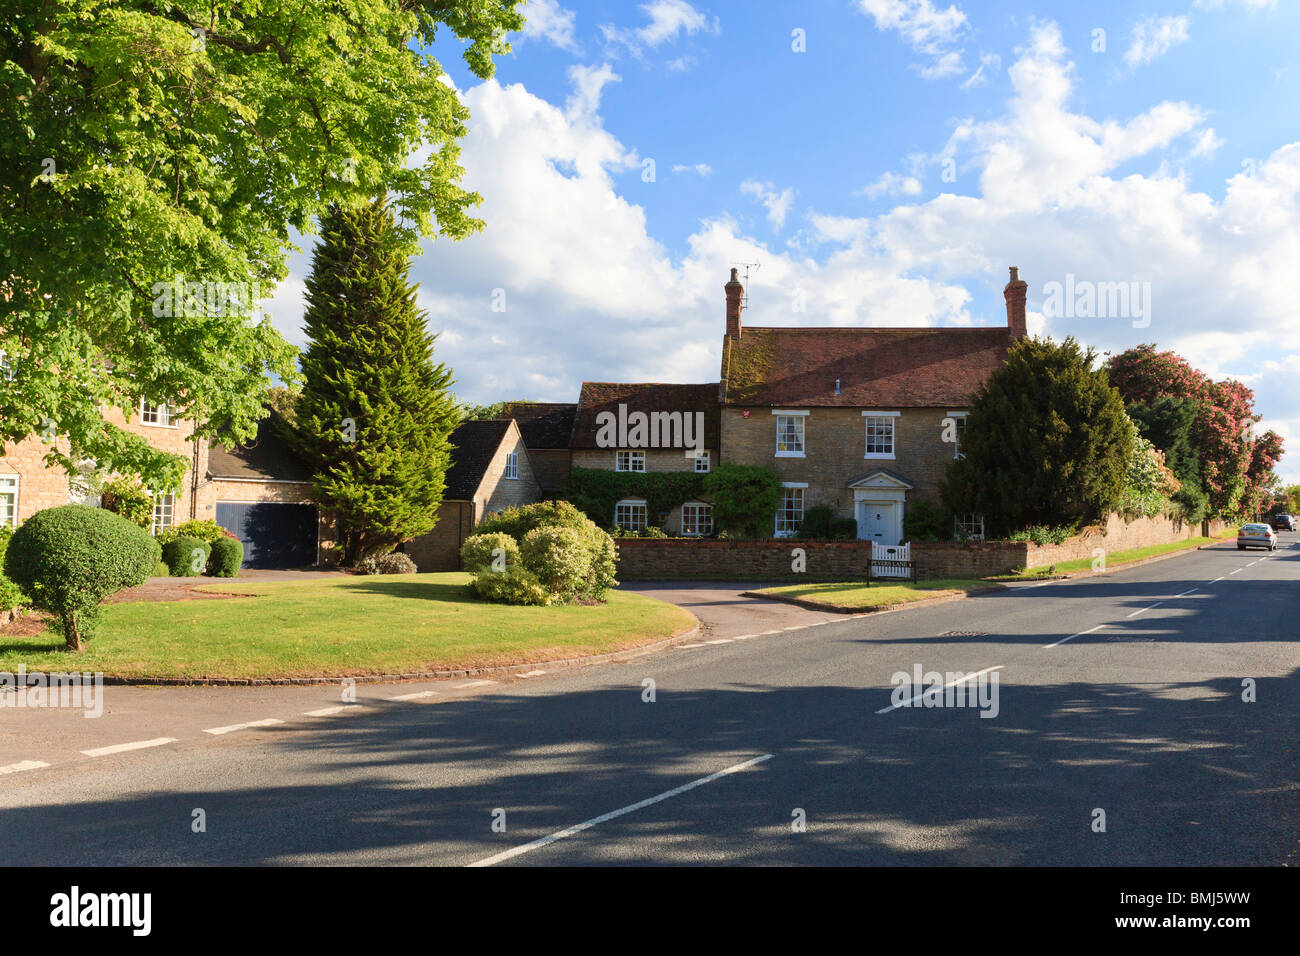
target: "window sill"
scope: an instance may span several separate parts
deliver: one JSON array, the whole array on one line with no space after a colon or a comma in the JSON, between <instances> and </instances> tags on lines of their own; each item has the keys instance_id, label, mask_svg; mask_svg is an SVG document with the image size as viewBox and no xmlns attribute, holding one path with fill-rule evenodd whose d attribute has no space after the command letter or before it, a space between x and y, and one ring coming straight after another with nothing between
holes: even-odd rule
<instances>
[{"instance_id":1,"label":"window sill","mask_svg":"<svg viewBox=\"0 0 1300 956\"><path fill-rule=\"evenodd\" d=\"M775 451L775 457L780 458L806 458L805 452Z\"/></svg>"},{"instance_id":2,"label":"window sill","mask_svg":"<svg viewBox=\"0 0 1300 956\"><path fill-rule=\"evenodd\" d=\"M871 453L864 453L864 460L896 460L896 454Z\"/></svg>"}]
</instances>

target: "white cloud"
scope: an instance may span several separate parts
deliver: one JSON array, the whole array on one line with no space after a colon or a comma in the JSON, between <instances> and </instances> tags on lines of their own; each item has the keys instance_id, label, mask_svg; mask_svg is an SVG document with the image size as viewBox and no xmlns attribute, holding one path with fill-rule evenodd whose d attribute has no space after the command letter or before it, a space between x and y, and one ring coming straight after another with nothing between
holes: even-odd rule
<instances>
[{"instance_id":1,"label":"white cloud","mask_svg":"<svg viewBox=\"0 0 1300 956\"><path fill-rule=\"evenodd\" d=\"M523 38L544 40L561 49L575 54L579 49L575 36L575 12L562 7L556 0L528 0L522 11L526 19L522 34Z\"/></svg>"},{"instance_id":2,"label":"white cloud","mask_svg":"<svg viewBox=\"0 0 1300 956\"><path fill-rule=\"evenodd\" d=\"M595 115L599 108L603 88L610 83L619 82L621 78L615 74L609 62L598 66L576 65L569 67L568 76L575 89L566 102L566 109L571 117L590 117Z\"/></svg>"},{"instance_id":3,"label":"white cloud","mask_svg":"<svg viewBox=\"0 0 1300 956\"><path fill-rule=\"evenodd\" d=\"M987 82L988 78L986 71L994 71L1001 68L1001 57L996 54L980 54L980 66L961 84L961 89L969 89L973 87L982 85Z\"/></svg>"},{"instance_id":4,"label":"white cloud","mask_svg":"<svg viewBox=\"0 0 1300 956\"><path fill-rule=\"evenodd\" d=\"M1124 55L1125 64L1132 69L1151 62L1175 46L1185 42L1189 39L1189 18L1183 15L1158 18L1148 17L1135 24L1131 34L1131 43Z\"/></svg>"},{"instance_id":5,"label":"white cloud","mask_svg":"<svg viewBox=\"0 0 1300 956\"><path fill-rule=\"evenodd\" d=\"M914 196L921 194L922 188L920 180L913 176L905 176L892 172L886 172L871 184L861 190L861 194L869 198L874 199L884 195L895 196L899 195Z\"/></svg>"},{"instance_id":6,"label":"white cloud","mask_svg":"<svg viewBox=\"0 0 1300 956\"><path fill-rule=\"evenodd\" d=\"M637 28L618 28L610 24L603 24L600 29L607 42L614 46L622 46L635 56L640 56L645 48L652 48L675 41L680 37L702 32L719 33L720 27L716 17L712 20L685 0L653 0L639 7L648 18L649 22Z\"/></svg>"},{"instance_id":7,"label":"white cloud","mask_svg":"<svg viewBox=\"0 0 1300 956\"><path fill-rule=\"evenodd\" d=\"M1207 128L1199 135L1191 152L1191 156L1202 157L1210 157L1224 144L1224 140L1216 134L1214 128Z\"/></svg>"},{"instance_id":8,"label":"white cloud","mask_svg":"<svg viewBox=\"0 0 1300 956\"><path fill-rule=\"evenodd\" d=\"M778 231L782 228L794 199L795 191L792 187L777 193L773 183L747 180L740 184L740 190L743 194L751 196L763 204L767 212L767 219Z\"/></svg>"},{"instance_id":9,"label":"white cloud","mask_svg":"<svg viewBox=\"0 0 1300 956\"><path fill-rule=\"evenodd\" d=\"M674 174L692 173L702 177L710 176L713 171L712 167L704 162L691 165L685 164L676 164L671 167Z\"/></svg>"},{"instance_id":10,"label":"white cloud","mask_svg":"<svg viewBox=\"0 0 1300 956\"><path fill-rule=\"evenodd\" d=\"M960 43L969 28L967 17L956 4L939 9L929 0L858 0L858 6L866 14L872 16L878 30L894 30L918 53L931 59L931 64L918 68L923 78L934 79L965 73Z\"/></svg>"},{"instance_id":11,"label":"white cloud","mask_svg":"<svg viewBox=\"0 0 1300 956\"><path fill-rule=\"evenodd\" d=\"M1120 350L1148 341L1179 352L1214 376L1250 377L1258 413L1300 442L1300 346L1300 274L1288 265L1300 259L1300 142L1281 146L1210 196L1158 170L1168 156L1208 142L1204 113L1185 103L1142 104L1133 115L1095 120L1073 104L1077 78L1057 27L1038 25L1007 71L1012 91L1000 115L961 123L943 148L959 162L960 194L908 197L878 215L852 217L811 210L800 246L774 246L748 233L727 210L703 210L691 235L670 237L685 253L674 255L650 232L637 196L636 153L604 129L594 105L613 75L602 66L574 70L575 95L560 108L516 85L483 82L462 94L474 119L462 153L466 187L482 193L485 230L461 242L434 241L412 267L432 329L443 331L438 356L455 369L462 397L483 402L516 396L573 401L582 380L714 382L724 319L722 284L733 261L762 262L750 281L749 325L1000 325L1006 265L1017 264L1030 285L1029 326L1058 338L1071 334L1101 350ZM1128 319L1045 317L1043 285L1069 275L1088 282L1143 281L1152 283L1150 324L1136 329ZM270 307L277 324L300 342L302 258ZM752 180L741 195L764 202L769 221L785 223L795 192ZM507 311L492 312L492 292L505 291Z\"/></svg>"},{"instance_id":12,"label":"white cloud","mask_svg":"<svg viewBox=\"0 0 1300 956\"><path fill-rule=\"evenodd\" d=\"M1195 0L1194 6L1201 9L1221 10L1226 6L1233 5L1241 6L1252 12L1265 9L1272 9L1276 7L1276 0Z\"/></svg>"}]
</instances>

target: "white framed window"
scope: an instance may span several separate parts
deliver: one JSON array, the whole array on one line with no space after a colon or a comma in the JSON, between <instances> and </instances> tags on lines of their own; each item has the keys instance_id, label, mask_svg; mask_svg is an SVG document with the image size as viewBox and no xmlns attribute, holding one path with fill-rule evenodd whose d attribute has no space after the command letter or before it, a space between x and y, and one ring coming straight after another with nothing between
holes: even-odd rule
<instances>
[{"instance_id":1,"label":"white framed window","mask_svg":"<svg viewBox=\"0 0 1300 956\"><path fill-rule=\"evenodd\" d=\"M615 525L623 530L640 532L647 527L647 502L640 499L627 499L617 503L615 510Z\"/></svg>"},{"instance_id":2,"label":"white framed window","mask_svg":"<svg viewBox=\"0 0 1300 956\"><path fill-rule=\"evenodd\" d=\"M163 495L154 495L154 503L151 533L156 535L162 531L171 528L174 522L175 495L170 493Z\"/></svg>"},{"instance_id":3,"label":"white framed window","mask_svg":"<svg viewBox=\"0 0 1300 956\"><path fill-rule=\"evenodd\" d=\"M863 413L865 424L865 444L864 459L895 459L895 422L899 415L899 412L883 412L872 411Z\"/></svg>"},{"instance_id":4,"label":"white framed window","mask_svg":"<svg viewBox=\"0 0 1300 956\"><path fill-rule=\"evenodd\" d=\"M808 415L808 411L790 410L774 410L776 421L776 440L775 457L805 457L805 420Z\"/></svg>"},{"instance_id":5,"label":"white framed window","mask_svg":"<svg viewBox=\"0 0 1300 956\"><path fill-rule=\"evenodd\" d=\"M984 518L983 514L960 514L955 516L955 536L960 539L983 541L985 537Z\"/></svg>"},{"instance_id":6,"label":"white framed window","mask_svg":"<svg viewBox=\"0 0 1300 956\"><path fill-rule=\"evenodd\" d=\"M791 537L797 534L803 518L805 497L807 485L802 483L784 483L782 491L782 499L776 514L775 537Z\"/></svg>"},{"instance_id":7,"label":"white framed window","mask_svg":"<svg viewBox=\"0 0 1300 956\"><path fill-rule=\"evenodd\" d=\"M0 381L14 381L16 376L14 368L4 351L0 351Z\"/></svg>"},{"instance_id":8,"label":"white framed window","mask_svg":"<svg viewBox=\"0 0 1300 956\"><path fill-rule=\"evenodd\" d=\"M0 527L16 528L16 520L20 477L15 474L0 474Z\"/></svg>"},{"instance_id":9,"label":"white framed window","mask_svg":"<svg viewBox=\"0 0 1300 956\"><path fill-rule=\"evenodd\" d=\"M697 451L694 456L693 469L695 473L706 473L710 471L711 467L711 453L708 451Z\"/></svg>"},{"instance_id":10,"label":"white framed window","mask_svg":"<svg viewBox=\"0 0 1300 956\"><path fill-rule=\"evenodd\" d=\"M519 475L518 470L518 452L509 452L506 458L505 469L503 477L506 479L518 479Z\"/></svg>"},{"instance_id":11,"label":"white framed window","mask_svg":"<svg viewBox=\"0 0 1300 956\"><path fill-rule=\"evenodd\" d=\"M636 472L643 473L646 469L646 456L644 451L616 451L616 464L615 471L620 472Z\"/></svg>"},{"instance_id":12,"label":"white framed window","mask_svg":"<svg viewBox=\"0 0 1300 956\"><path fill-rule=\"evenodd\" d=\"M171 427L171 416L169 408L164 404L153 405L142 399L140 412L142 424L153 425L163 427Z\"/></svg>"},{"instance_id":13,"label":"white framed window","mask_svg":"<svg viewBox=\"0 0 1300 956\"><path fill-rule=\"evenodd\" d=\"M686 502L682 508L681 532L683 536L705 536L713 533L713 523L712 506L706 503L698 502Z\"/></svg>"},{"instance_id":14,"label":"white framed window","mask_svg":"<svg viewBox=\"0 0 1300 956\"><path fill-rule=\"evenodd\" d=\"M965 453L961 450L967 423L967 412L962 411L960 412L948 412L948 416L954 420L954 429L955 435L954 450L953 459L961 459L965 457Z\"/></svg>"}]
</instances>

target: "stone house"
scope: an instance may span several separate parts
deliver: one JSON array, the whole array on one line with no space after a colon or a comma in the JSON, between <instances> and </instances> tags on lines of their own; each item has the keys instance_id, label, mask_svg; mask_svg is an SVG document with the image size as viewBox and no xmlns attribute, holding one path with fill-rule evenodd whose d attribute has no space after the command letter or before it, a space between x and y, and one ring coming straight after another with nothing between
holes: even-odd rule
<instances>
[{"instance_id":1,"label":"stone house","mask_svg":"<svg viewBox=\"0 0 1300 956\"><path fill-rule=\"evenodd\" d=\"M463 422L451 435L452 463L445 476L446 487L434 530L405 543L400 549L410 556L421 572L458 570L460 566L459 552L462 543L486 517L509 507L541 501L542 490L518 423L513 419Z\"/></svg>"},{"instance_id":2,"label":"stone house","mask_svg":"<svg viewBox=\"0 0 1300 956\"><path fill-rule=\"evenodd\" d=\"M573 467L632 473L671 472L709 473L720 459L718 385L583 382L577 407L571 442ZM697 535L712 532L712 505L704 498L680 503L667 515L648 515L646 500L633 497L620 500L606 522L628 530L642 531L648 523L660 523L670 534Z\"/></svg>"}]
</instances>

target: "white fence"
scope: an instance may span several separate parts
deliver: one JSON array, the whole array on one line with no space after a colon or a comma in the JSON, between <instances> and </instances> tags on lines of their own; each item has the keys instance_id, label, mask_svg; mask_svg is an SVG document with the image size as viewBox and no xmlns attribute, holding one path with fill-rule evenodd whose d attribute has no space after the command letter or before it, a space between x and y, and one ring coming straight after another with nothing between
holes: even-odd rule
<instances>
[{"instance_id":1,"label":"white fence","mask_svg":"<svg viewBox=\"0 0 1300 956\"><path fill-rule=\"evenodd\" d=\"M911 578L912 572L910 550L910 543L894 546L886 546L873 542L871 574L872 578Z\"/></svg>"}]
</instances>

